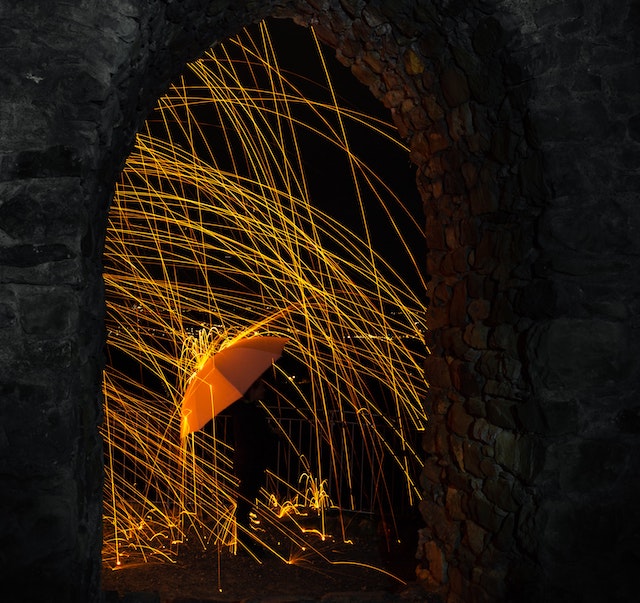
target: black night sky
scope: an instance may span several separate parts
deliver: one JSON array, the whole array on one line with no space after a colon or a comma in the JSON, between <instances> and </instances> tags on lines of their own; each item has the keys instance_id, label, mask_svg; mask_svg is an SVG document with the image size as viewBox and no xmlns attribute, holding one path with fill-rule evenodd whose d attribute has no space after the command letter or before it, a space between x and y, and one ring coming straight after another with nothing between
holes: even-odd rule
<instances>
[{"instance_id":1,"label":"black night sky","mask_svg":"<svg viewBox=\"0 0 640 603\"><path fill-rule=\"evenodd\" d=\"M415 183L415 169L407 154L397 147L363 127L349 124L349 140L353 149L394 191L419 224L423 223L421 204ZM353 186L348 180L348 171L345 158L327 145L323 148L322 142L314 138L307 141L304 151L309 158L314 158L306 166L306 172L311 184L315 201L327 204L327 210L350 226L355 233L360 232L361 224L353 198ZM306 77L313 82L323 82L324 78L310 31L298 26L287 20L269 19L268 26L277 49L281 68ZM388 109L336 59L334 49L323 46L324 56L340 105L359 110L373 117L389 122L391 118ZM390 239L388 218L376 203L369 203L367 209L373 248L392 263L398 255L398 243ZM424 240L413 226L407 227L408 221L396 212L395 218L399 223L405 238L419 266L423 265L425 246ZM396 269L411 283L415 278L407 268L405 259L396 263ZM310 83L308 93L316 95L324 93L328 101L328 92Z\"/></svg>"},{"instance_id":2,"label":"black night sky","mask_svg":"<svg viewBox=\"0 0 640 603\"><path fill-rule=\"evenodd\" d=\"M332 144L314 135L302 138L302 156L313 203L340 221L356 234L362 236L363 231L347 160L344 154L336 151ZM397 195L419 225L423 223L421 204L415 183L415 169L406 152L362 126L349 122L347 136L353 152L366 162ZM287 20L269 19L267 23L281 71L292 74L297 85L301 87L307 97L327 102L331 101L311 32ZM356 110L390 123L389 110L336 59L334 50L323 45L324 58L330 73L336 95L341 106ZM390 220L376 201L367 203L366 209L372 247L390 263L418 294L418 280L405 257L401 256L399 241L390 236ZM423 236L401 211L395 211L394 216L418 266L423 266L426 252ZM251 35L258 37L258 27L247 28Z\"/></svg>"}]
</instances>

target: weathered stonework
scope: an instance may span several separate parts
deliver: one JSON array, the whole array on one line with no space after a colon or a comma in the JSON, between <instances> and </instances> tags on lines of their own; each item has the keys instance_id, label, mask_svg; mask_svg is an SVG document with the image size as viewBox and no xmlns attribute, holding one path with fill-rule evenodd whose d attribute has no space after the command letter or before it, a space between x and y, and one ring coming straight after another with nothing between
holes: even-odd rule
<instances>
[{"instance_id":1,"label":"weathered stonework","mask_svg":"<svg viewBox=\"0 0 640 603\"><path fill-rule=\"evenodd\" d=\"M431 420L422 440L425 457L416 579L449 603L491 601L628 601L637 571L640 415L635 393L640 385L638 330L640 231L640 113L637 34L640 18L637 2L621 0L613 11L607 2L528 0L283 0L266 2L213 0L90 0L77 5L53 1L4 3L0 23L0 472L0 575L6 593L14 586L28 600L99 601L102 452L97 427L101 418L100 382L104 336L101 256L109 199L135 133L155 101L188 61L247 24L269 15L289 18L315 31L385 106L410 147L424 208L428 251L425 262L429 298L427 375L431 388L424 403Z\"/></svg>"}]
</instances>

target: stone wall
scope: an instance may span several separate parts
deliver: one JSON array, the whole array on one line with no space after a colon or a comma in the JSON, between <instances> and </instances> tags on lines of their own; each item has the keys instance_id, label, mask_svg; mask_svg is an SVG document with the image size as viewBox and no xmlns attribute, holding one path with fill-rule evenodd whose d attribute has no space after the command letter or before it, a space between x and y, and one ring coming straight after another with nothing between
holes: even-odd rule
<instances>
[{"instance_id":1,"label":"stone wall","mask_svg":"<svg viewBox=\"0 0 640 603\"><path fill-rule=\"evenodd\" d=\"M75 6L62 2L5 3L0 14L0 377L1 577L22 590L27 600L91 601L99 599L101 479L100 380L104 334L100 263L107 208L116 175L148 110L187 61L247 23L270 14L315 27L320 37L387 108L410 148L426 218L430 354L424 364L431 387L425 404L431 419L423 441L425 460L416 580L448 601L628 601L640 542L640 519L634 503L639 487L640 407L634 397L640 383L637 358L639 237L640 94L635 33L640 20L637 3L621 0L612 11L604 1L470 0L231 2L211 0L90 1Z\"/></svg>"},{"instance_id":2,"label":"stone wall","mask_svg":"<svg viewBox=\"0 0 640 603\"><path fill-rule=\"evenodd\" d=\"M633 566L638 564L639 515L634 501L640 493L637 416L638 365L637 310L639 283L635 275L640 241L638 237L640 180L637 135L634 141L633 125L639 104L637 35L640 13L637 2L602 3L570 2L545 5L521 15L524 42L514 56L527 58L527 69L536 86L529 108L535 117L537 145L543 156L548 195L536 227L537 256L533 268L534 284L520 304L521 312L535 321L523 341L533 393L539 406L545 456L538 482L536 534L539 544L538 559L545 571L542 592L555 600L634 600Z\"/></svg>"}]
</instances>

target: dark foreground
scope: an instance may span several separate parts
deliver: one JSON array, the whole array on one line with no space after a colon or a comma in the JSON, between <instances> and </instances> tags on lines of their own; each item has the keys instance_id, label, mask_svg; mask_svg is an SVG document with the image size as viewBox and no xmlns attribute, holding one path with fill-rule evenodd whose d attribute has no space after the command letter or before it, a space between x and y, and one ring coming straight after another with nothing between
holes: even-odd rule
<instances>
[{"instance_id":1,"label":"dark foreground","mask_svg":"<svg viewBox=\"0 0 640 603\"><path fill-rule=\"evenodd\" d=\"M350 543L331 540L322 541L310 539L310 547L305 550L284 550L284 546L273 543L278 555L269 552L258 559L248 555L234 555L227 548L207 550L182 550L175 563L162 562L130 563L115 571L108 567L103 567L103 589L105 593L105 603L207 603L211 602L296 603L321 601L325 603L408 602L437 602L413 582L415 562L409 549L402 543L381 543L377 539L359 538Z\"/></svg>"}]
</instances>

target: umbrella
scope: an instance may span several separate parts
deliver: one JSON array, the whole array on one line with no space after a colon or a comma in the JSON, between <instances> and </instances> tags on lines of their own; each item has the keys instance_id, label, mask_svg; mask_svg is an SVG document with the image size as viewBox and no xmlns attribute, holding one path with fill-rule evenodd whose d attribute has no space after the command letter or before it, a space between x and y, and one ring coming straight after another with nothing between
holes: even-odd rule
<instances>
[{"instance_id":1,"label":"umbrella","mask_svg":"<svg viewBox=\"0 0 640 603\"><path fill-rule=\"evenodd\" d=\"M201 429L207 422L234 402L241 398L249 388L281 355L288 338L265 336L253 336L235 342L208 358L203 366L190 377L182 402L181 415L181 437L183 438L190 433Z\"/></svg>"}]
</instances>

